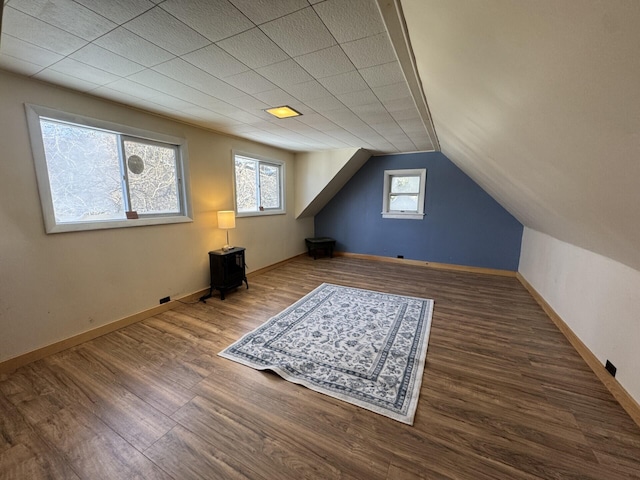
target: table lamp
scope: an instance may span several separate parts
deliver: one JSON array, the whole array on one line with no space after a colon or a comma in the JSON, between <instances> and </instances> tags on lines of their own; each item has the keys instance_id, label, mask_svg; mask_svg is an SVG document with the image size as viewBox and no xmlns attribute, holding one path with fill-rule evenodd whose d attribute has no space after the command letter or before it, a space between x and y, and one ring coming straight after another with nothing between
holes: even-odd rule
<instances>
[{"instance_id":1,"label":"table lamp","mask_svg":"<svg viewBox=\"0 0 640 480\"><path fill-rule=\"evenodd\" d=\"M226 244L222 248L225 252L233 248L233 247L229 245L229 235L228 230L235 228L235 211L218 211L217 214L218 224L218 228L226 230Z\"/></svg>"}]
</instances>

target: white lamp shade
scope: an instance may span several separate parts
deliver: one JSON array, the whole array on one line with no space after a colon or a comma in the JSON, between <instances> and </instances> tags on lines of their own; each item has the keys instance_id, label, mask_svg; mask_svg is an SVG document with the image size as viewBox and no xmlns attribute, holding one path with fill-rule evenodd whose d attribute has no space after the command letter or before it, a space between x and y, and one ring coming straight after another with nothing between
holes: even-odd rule
<instances>
[{"instance_id":1,"label":"white lamp shade","mask_svg":"<svg viewBox=\"0 0 640 480\"><path fill-rule=\"evenodd\" d=\"M218 224L218 228L223 229L235 229L235 211L218 211L217 214Z\"/></svg>"}]
</instances>

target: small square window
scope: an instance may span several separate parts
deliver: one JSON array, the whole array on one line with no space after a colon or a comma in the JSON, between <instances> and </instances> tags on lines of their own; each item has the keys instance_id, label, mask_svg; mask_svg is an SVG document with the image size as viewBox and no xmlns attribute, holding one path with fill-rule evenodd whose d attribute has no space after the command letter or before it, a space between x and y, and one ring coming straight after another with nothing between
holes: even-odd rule
<instances>
[{"instance_id":1,"label":"small square window","mask_svg":"<svg viewBox=\"0 0 640 480\"><path fill-rule=\"evenodd\" d=\"M422 219L424 215L424 205L426 178L426 169L408 169L406 170L385 170L384 175L383 204L383 209L382 214L383 218L414 219Z\"/></svg>"},{"instance_id":2,"label":"small square window","mask_svg":"<svg viewBox=\"0 0 640 480\"><path fill-rule=\"evenodd\" d=\"M278 161L258 158L246 155L234 153L234 170L236 213L240 216L265 215L285 213L284 200L284 164Z\"/></svg>"}]
</instances>

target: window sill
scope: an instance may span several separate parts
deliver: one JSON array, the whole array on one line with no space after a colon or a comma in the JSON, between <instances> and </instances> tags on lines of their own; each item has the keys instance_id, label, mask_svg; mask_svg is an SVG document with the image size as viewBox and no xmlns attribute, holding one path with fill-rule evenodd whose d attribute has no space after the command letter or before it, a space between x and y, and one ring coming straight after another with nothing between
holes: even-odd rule
<instances>
[{"instance_id":1,"label":"window sill","mask_svg":"<svg viewBox=\"0 0 640 480\"><path fill-rule=\"evenodd\" d=\"M109 229L168 224L193 222L193 219L187 216L179 215L172 215L172 216L132 219L97 221L82 223L84 222L70 223L63 223L47 226L46 230L47 234L81 231Z\"/></svg>"},{"instance_id":2,"label":"window sill","mask_svg":"<svg viewBox=\"0 0 640 480\"><path fill-rule=\"evenodd\" d=\"M236 212L236 217L250 217L259 216L280 215L285 215L286 211L282 210L278 210L276 211L271 211L249 212Z\"/></svg>"},{"instance_id":3,"label":"window sill","mask_svg":"<svg viewBox=\"0 0 640 480\"><path fill-rule=\"evenodd\" d=\"M405 219L422 220L425 215L426 214L420 213L388 213L382 212L382 216L383 218L392 219Z\"/></svg>"}]
</instances>

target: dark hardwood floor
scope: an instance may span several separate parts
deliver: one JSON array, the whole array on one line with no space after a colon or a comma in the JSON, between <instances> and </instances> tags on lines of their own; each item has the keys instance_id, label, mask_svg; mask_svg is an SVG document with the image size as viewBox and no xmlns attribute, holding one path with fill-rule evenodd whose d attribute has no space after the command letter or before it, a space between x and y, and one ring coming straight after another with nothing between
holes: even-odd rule
<instances>
[{"instance_id":1,"label":"dark hardwood floor","mask_svg":"<svg viewBox=\"0 0 640 480\"><path fill-rule=\"evenodd\" d=\"M85 479L325 479L590 479L607 480L640 478L640 428L632 421L515 278L451 272L343 257L315 260L303 257L250 279L250 289L229 293L225 301L213 298L206 304L185 305L37 362L0 377L0 479L78 478ZM217 356L217 352L324 282L435 299L435 307L423 382L414 426L408 426Z\"/></svg>"}]
</instances>

